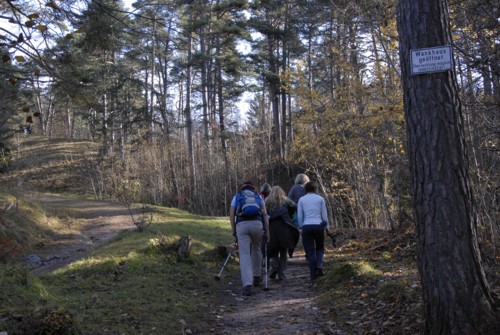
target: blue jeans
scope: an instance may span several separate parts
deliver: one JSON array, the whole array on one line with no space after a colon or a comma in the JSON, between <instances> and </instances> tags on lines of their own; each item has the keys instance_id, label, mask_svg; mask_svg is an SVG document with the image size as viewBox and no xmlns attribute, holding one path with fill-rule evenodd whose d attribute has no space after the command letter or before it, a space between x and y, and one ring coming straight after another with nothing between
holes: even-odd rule
<instances>
[{"instance_id":1,"label":"blue jeans","mask_svg":"<svg viewBox=\"0 0 500 335\"><path fill-rule=\"evenodd\" d=\"M324 233L323 228L319 225L304 225L302 231L302 240L310 273L311 280L315 280L317 277L317 269L323 267L324 245Z\"/></svg>"}]
</instances>

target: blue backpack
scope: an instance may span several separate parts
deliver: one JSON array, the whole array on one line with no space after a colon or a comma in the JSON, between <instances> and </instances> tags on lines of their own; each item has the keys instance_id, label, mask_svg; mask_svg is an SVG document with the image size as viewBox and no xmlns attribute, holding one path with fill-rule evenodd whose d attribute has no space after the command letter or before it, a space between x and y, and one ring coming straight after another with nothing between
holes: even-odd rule
<instances>
[{"instance_id":1,"label":"blue backpack","mask_svg":"<svg viewBox=\"0 0 500 335\"><path fill-rule=\"evenodd\" d=\"M250 220L259 219L262 214L261 205L263 200L257 192L249 189L244 189L237 194L236 203L237 201L236 215L242 220Z\"/></svg>"}]
</instances>

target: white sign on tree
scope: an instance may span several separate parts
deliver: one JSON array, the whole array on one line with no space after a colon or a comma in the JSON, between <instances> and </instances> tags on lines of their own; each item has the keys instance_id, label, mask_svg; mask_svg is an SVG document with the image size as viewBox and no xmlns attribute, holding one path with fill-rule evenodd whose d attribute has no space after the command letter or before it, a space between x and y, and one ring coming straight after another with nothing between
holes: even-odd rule
<instances>
[{"instance_id":1,"label":"white sign on tree","mask_svg":"<svg viewBox=\"0 0 500 335\"><path fill-rule=\"evenodd\" d=\"M451 46L441 46L437 47L428 48L420 49L411 49L411 74L415 75L438 72L443 72L451 70L452 66L452 55Z\"/></svg>"}]
</instances>

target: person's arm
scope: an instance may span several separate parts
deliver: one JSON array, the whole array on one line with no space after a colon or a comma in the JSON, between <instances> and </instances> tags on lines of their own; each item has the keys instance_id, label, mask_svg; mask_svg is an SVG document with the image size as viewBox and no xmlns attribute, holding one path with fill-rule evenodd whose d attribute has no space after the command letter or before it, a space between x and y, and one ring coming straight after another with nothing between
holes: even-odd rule
<instances>
[{"instance_id":1,"label":"person's arm","mask_svg":"<svg viewBox=\"0 0 500 335\"><path fill-rule=\"evenodd\" d=\"M297 211L297 204L291 200L292 199L287 198L286 207L288 211L289 216L292 217L294 216Z\"/></svg>"},{"instance_id":2,"label":"person's arm","mask_svg":"<svg viewBox=\"0 0 500 335\"><path fill-rule=\"evenodd\" d=\"M288 194L288 198L293 201L296 202L297 202L296 197L296 188L294 184L290 190Z\"/></svg>"},{"instance_id":3,"label":"person's arm","mask_svg":"<svg viewBox=\"0 0 500 335\"><path fill-rule=\"evenodd\" d=\"M330 225L328 218L328 215L326 207L326 203L324 199L325 198L322 198L321 209L322 212L321 215L323 221L326 221L327 225L326 226L326 230L329 232L331 230Z\"/></svg>"},{"instance_id":4,"label":"person's arm","mask_svg":"<svg viewBox=\"0 0 500 335\"><path fill-rule=\"evenodd\" d=\"M231 205L230 208L230 220L232 231L233 236L237 237L236 236L236 224L235 219L236 219L235 215L236 209L235 207Z\"/></svg>"},{"instance_id":5,"label":"person's arm","mask_svg":"<svg viewBox=\"0 0 500 335\"><path fill-rule=\"evenodd\" d=\"M299 227L299 229L302 229L303 225L303 202L301 197L298 202L297 216Z\"/></svg>"},{"instance_id":6,"label":"person's arm","mask_svg":"<svg viewBox=\"0 0 500 335\"><path fill-rule=\"evenodd\" d=\"M231 202L230 209L230 222L233 236L236 237L236 196L233 198Z\"/></svg>"}]
</instances>

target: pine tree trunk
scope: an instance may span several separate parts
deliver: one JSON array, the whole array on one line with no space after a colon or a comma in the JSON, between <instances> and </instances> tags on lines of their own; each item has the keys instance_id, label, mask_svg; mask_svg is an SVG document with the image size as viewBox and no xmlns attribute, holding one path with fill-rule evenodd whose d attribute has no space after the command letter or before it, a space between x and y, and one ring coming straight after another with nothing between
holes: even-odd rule
<instances>
[{"instance_id":1,"label":"pine tree trunk","mask_svg":"<svg viewBox=\"0 0 500 335\"><path fill-rule=\"evenodd\" d=\"M447 1L415 0L402 0L398 7L398 24L405 109L408 135L408 148L412 175L414 208L418 241L419 267L423 290L426 325L425 334L459 334L498 333L499 317L484 274L477 239L477 228L469 179L464 133L464 127L456 80L454 71L416 75L410 75L410 50L437 46L452 45Z\"/></svg>"},{"instance_id":2,"label":"pine tree trunk","mask_svg":"<svg viewBox=\"0 0 500 335\"><path fill-rule=\"evenodd\" d=\"M186 100L185 113L187 133L188 153L189 158L190 174L190 188L191 204L195 196L196 184L195 186L196 178L196 170L194 154L193 141L193 125L191 105L192 83L192 67L191 63L192 59L192 47L193 33L190 26L188 33L187 52L187 57L188 65L186 71Z\"/></svg>"}]
</instances>

